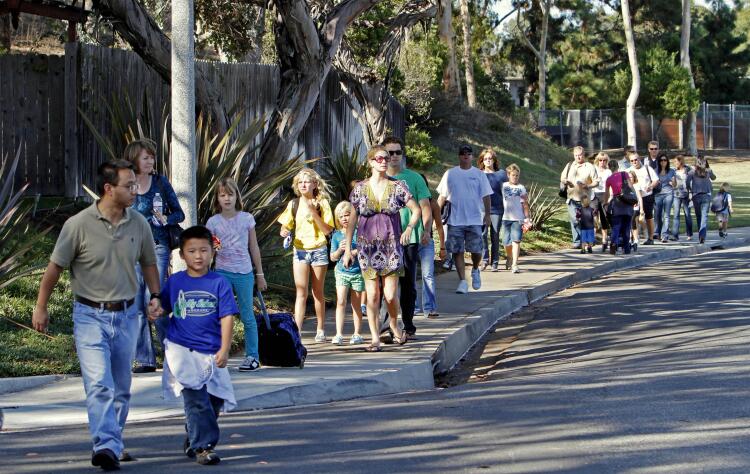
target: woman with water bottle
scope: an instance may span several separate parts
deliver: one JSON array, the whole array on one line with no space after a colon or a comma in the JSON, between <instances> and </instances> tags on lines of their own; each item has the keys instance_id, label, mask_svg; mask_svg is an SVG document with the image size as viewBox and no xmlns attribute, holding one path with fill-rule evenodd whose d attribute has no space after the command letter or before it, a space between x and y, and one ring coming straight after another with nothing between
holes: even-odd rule
<instances>
[{"instance_id":1,"label":"woman with water bottle","mask_svg":"<svg viewBox=\"0 0 750 474\"><path fill-rule=\"evenodd\" d=\"M157 174L155 169L156 153L156 145L151 139L141 139L128 143L122 157L134 165L138 189L133 208L146 217L154 237L159 275L162 285L167 277L171 251L169 234L167 226L177 224L183 221L185 217L173 188L165 176ZM151 336L151 329L145 311L151 297L143 279L139 266L135 266L140 286L135 303L139 308L139 333L135 356L134 373L152 372L156 370L155 352ZM160 318L155 322L159 341L164 340L167 318Z\"/></svg>"}]
</instances>

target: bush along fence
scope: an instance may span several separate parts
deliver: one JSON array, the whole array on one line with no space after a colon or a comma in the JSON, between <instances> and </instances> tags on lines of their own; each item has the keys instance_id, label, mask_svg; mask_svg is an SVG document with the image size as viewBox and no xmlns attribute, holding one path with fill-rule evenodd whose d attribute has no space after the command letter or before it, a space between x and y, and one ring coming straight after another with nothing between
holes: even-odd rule
<instances>
[{"instance_id":1,"label":"bush along fence","mask_svg":"<svg viewBox=\"0 0 750 474\"><path fill-rule=\"evenodd\" d=\"M537 124L544 123L539 129L544 130L554 142L566 147L583 146L589 153L601 150L623 148L626 144L627 138L624 115L624 109L604 109L576 110L565 109L561 110L530 111ZM704 150L727 149L750 149L750 105L734 105L709 104L703 102L697 113L696 139L698 148ZM636 112L636 129L638 146L643 148L648 141L658 140L664 149L687 149L686 136L686 123L678 119L665 118L661 120L657 117Z\"/></svg>"},{"instance_id":2,"label":"bush along fence","mask_svg":"<svg viewBox=\"0 0 750 474\"><path fill-rule=\"evenodd\" d=\"M22 149L15 180L18 186L30 181L27 193L54 196L76 197L84 195L82 184L92 187L97 165L106 159L106 155L80 116L83 112L95 129L106 136L112 127L108 107L115 101L129 102L129 106L139 114L147 115L157 124L169 109L169 86L133 52L76 43L67 43L64 56L32 55L0 55L0 75L3 79L0 89L0 160L14 157L20 145ZM277 66L245 63L235 64L197 61L195 65L214 81L228 111L234 107L243 113L237 131L241 131L259 117L269 116L275 105L279 84ZM305 158L319 157L362 142L363 133L340 86L334 70L330 72L321 91L317 106L296 143L291 156L301 154ZM389 127L396 135L405 136L404 108L392 98L388 111Z\"/></svg>"}]
</instances>

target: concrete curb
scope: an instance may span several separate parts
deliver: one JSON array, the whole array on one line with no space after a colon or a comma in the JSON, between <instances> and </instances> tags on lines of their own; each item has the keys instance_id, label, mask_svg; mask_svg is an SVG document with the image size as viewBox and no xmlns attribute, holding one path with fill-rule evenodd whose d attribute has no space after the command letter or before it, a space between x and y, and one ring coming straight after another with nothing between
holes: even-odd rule
<instances>
[{"instance_id":1,"label":"concrete curb","mask_svg":"<svg viewBox=\"0 0 750 474\"><path fill-rule=\"evenodd\" d=\"M516 292L490 307L481 308L466 319L464 324L455 328L451 334L447 335L432 357L434 374L444 373L452 369L487 332L499 322L519 310L546 297L575 285L601 277L617 271L641 267L646 265L710 252L715 249L720 250L743 246L750 243L750 238L741 237L728 239L711 245L702 244L681 248L670 248L647 254L636 254L630 257L604 262L592 268L580 270L569 273L562 273L530 288L523 292Z\"/></svg>"},{"instance_id":2,"label":"concrete curb","mask_svg":"<svg viewBox=\"0 0 750 474\"><path fill-rule=\"evenodd\" d=\"M66 379L68 375L43 375L39 376L33 376L9 378L0 378L0 394L16 392L34 388L51 383Z\"/></svg>"}]
</instances>

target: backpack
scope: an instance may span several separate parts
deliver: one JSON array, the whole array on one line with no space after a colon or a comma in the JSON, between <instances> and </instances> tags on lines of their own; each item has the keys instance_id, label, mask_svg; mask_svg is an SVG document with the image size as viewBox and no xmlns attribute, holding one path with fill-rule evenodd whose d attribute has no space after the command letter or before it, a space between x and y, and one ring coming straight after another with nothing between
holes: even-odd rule
<instances>
[{"instance_id":1,"label":"backpack","mask_svg":"<svg viewBox=\"0 0 750 474\"><path fill-rule=\"evenodd\" d=\"M331 245L331 238L332 232L325 235L326 241L327 254L329 257L328 269L335 268L337 261L330 261ZM295 198L292 202L292 215L296 222L296 216L299 206L299 198ZM319 203L316 209L320 215L321 212L321 208Z\"/></svg>"},{"instance_id":2,"label":"backpack","mask_svg":"<svg viewBox=\"0 0 750 474\"><path fill-rule=\"evenodd\" d=\"M727 193L719 192L712 198L710 208L711 212L719 213L723 212L727 209L728 205L728 200Z\"/></svg>"}]
</instances>

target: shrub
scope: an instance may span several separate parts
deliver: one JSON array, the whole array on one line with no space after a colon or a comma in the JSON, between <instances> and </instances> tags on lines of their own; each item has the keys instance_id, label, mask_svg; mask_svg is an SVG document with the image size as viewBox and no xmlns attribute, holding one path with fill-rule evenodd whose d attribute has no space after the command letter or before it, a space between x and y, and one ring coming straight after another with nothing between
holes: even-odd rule
<instances>
[{"instance_id":1,"label":"shrub","mask_svg":"<svg viewBox=\"0 0 750 474\"><path fill-rule=\"evenodd\" d=\"M438 148L432 144L431 139L427 131L418 129L416 125L412 124L407 127L406 132L406 150L407 161L411 168L425 169L439 162L438 154L439 152Z\"/></svg>"},{"instance_id":2,"label":"shrub","mask_svg":"<svg viewBox=\"0 0 750 474\"><path fill-rule=\"evenodd\" d=\"M564 202L557 196L546 196L542 187L533 182L528 188L528 200L532 230L544 231L544 226L552 218L564 210Z\"/></svg>"}]
</instances>

